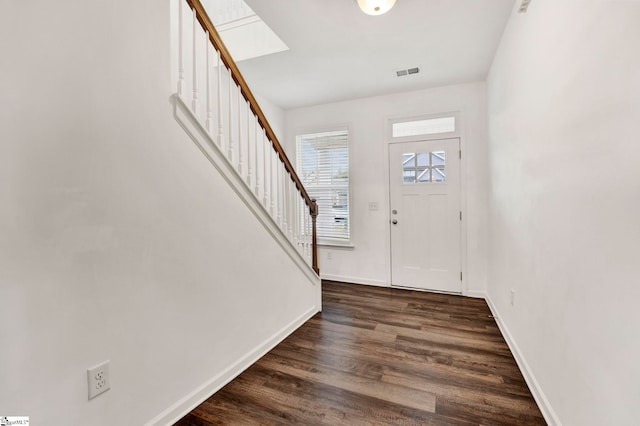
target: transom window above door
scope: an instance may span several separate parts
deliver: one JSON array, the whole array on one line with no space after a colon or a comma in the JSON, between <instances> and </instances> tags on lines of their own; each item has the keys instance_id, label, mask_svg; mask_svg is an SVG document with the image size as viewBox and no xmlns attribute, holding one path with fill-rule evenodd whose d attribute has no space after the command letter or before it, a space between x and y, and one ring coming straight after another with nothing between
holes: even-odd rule
<instances>
[{"instance_id":1,"label":"transom window above door","mask_svg":"<svg viewBox=\"0 0 640 426\"><path fill-rule=\"evenodd\" d=\"M403 153L402 158L403 183L407 184L414 183L442 183L446 181L446 157L444 151L435 151L429 152Z\"/></svg>"},{"instance_id":2,"label":"transom window above door","mask_svg":"<svg viewBox=\"0 0 640 426\"><path fill-rule=\"evenodd\" d=\"M425 135L431 135L455 132L456 130L456 116L446 116L448 117L443 117L406 121L393 122L392 127L392 138L401 138Z\"/></svg>"}]
</instances>

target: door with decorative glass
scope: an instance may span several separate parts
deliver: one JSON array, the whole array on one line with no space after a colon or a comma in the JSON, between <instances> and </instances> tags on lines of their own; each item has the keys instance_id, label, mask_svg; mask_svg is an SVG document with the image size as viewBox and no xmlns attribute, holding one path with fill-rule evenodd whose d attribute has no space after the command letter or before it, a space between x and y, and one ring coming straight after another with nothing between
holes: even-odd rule
<instances>
[{"instance_id":1,"label":"door with decorative glass","mask_svg":"<svg viewBox=\"0 0 640 426\"><path fill-rule=\"evenodd\" d=\"M460 138L397 143L389 144L390 179L391 259L392 286L396 286L457 293L461 293L461 193Z\"/></svg>"}]
</instances>

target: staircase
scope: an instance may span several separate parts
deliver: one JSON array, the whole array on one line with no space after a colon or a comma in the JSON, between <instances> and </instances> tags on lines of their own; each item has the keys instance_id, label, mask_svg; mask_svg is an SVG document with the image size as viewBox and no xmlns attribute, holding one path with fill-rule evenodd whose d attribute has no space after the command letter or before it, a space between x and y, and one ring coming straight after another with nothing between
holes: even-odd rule
<instances>
[{"instance_id":1,"label":"staircase","mask_svg":"<svg viewBox=\"0 0 640 426\"><path fill-rule=\"evenodd\" d=\"M316 222L318 207L316 201L310 198L256 100L206 12L200 0L178 0L176 92L173 97L176 119L268 230L295 262L317 281L319 273L317 253ZM234 14L243 16L252 11L233 6L232 1L218 1L218 5L229 17Z\"/></svg>"}]
</instances>

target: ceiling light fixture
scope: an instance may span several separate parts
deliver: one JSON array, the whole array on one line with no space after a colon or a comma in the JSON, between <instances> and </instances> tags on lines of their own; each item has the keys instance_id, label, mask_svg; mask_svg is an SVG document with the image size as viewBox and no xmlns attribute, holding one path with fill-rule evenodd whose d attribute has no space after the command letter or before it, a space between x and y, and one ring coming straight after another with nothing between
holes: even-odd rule
<instances>
[{"instance_id":1,"label":"ceiling light fixture","mask_svg":"<svg viewBox=\"0 0 640 426\"><path fill-rule=\"evenodd\" d=\"M381 15L389 11L395 4L396 0L357 0L358 5L363 12L369 15Z\"/></svg>"}]
</instances>

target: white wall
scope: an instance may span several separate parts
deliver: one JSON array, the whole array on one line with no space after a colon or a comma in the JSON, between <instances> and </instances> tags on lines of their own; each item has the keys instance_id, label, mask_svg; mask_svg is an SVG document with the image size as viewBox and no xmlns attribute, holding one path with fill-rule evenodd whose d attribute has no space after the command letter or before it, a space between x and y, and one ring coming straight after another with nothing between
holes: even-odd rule
<instances>
[{"instance_id":1,"label":"white wall","mask_svg":"<svg viewBox=\"0 0 640 426\"><path fill-rule=\"evenodd\" d=\"M257 93L254 93L254 96L265 116L268 122L279 141L284 144L285 113L283 109ZM250 88L251 86L251 82L247 81Z\"/></svg>"},{"instance_id":2,"label":"white wall","mask_svg":"<svg viewBox=\"0 0 640 426\"><path fill-rule=\"evenodd\" d=\"M535 0L526 15L512 15L488 79L490 160L490 264L488 293L504 325L519 348L543 400L546 396L549 419L567 425L636 425L640 416L640 342L638 338L640 289L640 146L638 142L640 123L640 3L628 1L571 1ZM509 291L516 290L515 307L509 305Z\"/></svg>"},{"instance_id":3,"label":"white wall","mask_svg":"<svg viewBox=\"0 0 640 426\"><path fill-rule=\"evenodd\" d=\"M352 212L352 239L354 248L321 247L319 259L321 275L326 278L369 284L390 285L389 221L388 192L388 140L387 133L388 119L393 118L456 111L461 111L463 128L463 161L467 170L466 197L463 201L467 231L467 251L463 253L465 277L464 290L474 293L484 293L486 282L486 150L486 100L484 83L472 83L461 85L444 87L355 100L289 110L285 113L286 145L290 159L295 160L295 136L302 133L332 129L336 126L347 125L350 129ZM368 211L369 202L378 202L379 211Z\"/></svg>"},{"instance_id":4,"label":"white wall","mask_svg":"<svg viewBox=\"0 0 640 426\"><path fill-rule=\"evenodd\" d=\"M0 83L0 284L0 414L29 415L33 424L60 423L84 425L143 424L195 391L297 319L316 309L316 289L226 184L173 118L170 80L169 3L154 0L93 2L67 0L59 1L3 2L0 12L0 47L3 62ZM87 402L86 368L110 359L112 390Z\"/></svg>"}]
</instances>

